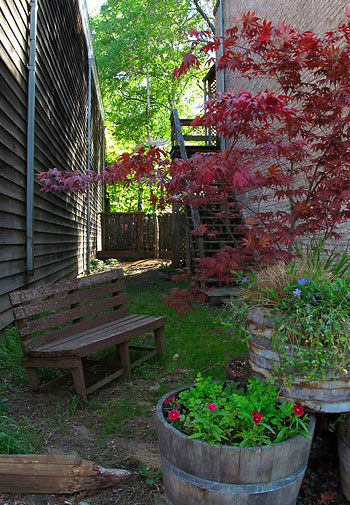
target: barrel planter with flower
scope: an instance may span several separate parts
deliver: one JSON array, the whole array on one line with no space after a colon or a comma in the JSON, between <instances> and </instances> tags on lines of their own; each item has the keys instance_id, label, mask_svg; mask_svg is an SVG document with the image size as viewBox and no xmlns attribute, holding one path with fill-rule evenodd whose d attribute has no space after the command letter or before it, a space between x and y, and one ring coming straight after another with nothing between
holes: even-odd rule
<instances>
[{"instance_id":1,"label":"barrel planter with flower","mask_svg":"<svg viewBox=\"0 0 350 505\"><path fill-rule=\"evenodd\" d=\"M309 411L317 413L341 413L350 411L350 371L329 370L323 378L312 381L301 375L292 376L288 384L281 387L279 394L281 400L295 403L296 402L302 403ZM247 321L247 328L249 332L248 347L250 366L253 374L267 381L272 379L279 385L278 370L280 366L280 354L273 348L272 339L274 328L274 319L267 316L266 310L256 307L249 310ZM287 357L293 353L293 345L285 346Z\"/></svg>"},{"instance_id":2,"label":"barrel planter with flower","mask_svg":"<svg viewBox=\"0 0 350 505\"><path fill-rule=\"evenodd\" d=\"M346 499L350 501L350 415L348 414L345 418L337 423L337 435L339 463L339 472L341 487L343 493Z\"/></svg>"},{"instance_id":3,"label":"barrel planter with flower","mask_svg":"<svg viewBox=\"0 0 350 505\"><path fill-rule=\"evenodd\" d=\"M177 398L182 391L188 390L189 386L169 392L161 398L157 405L157 422L159 446L164 483L168 505L247 505L264 505L295 505L309 456L316 418L311 415L308 427L309 439L301 434L281 442L249 447L242 447L230 445L212 444L189 436L179 430L171 423L171 419L176 420L179 415L179 410L166 411L167 403L173 398ZM252 412L252 423L260 424L263 416L257 412ZM215 414L216 404L207 402L208 415ZM295 406L296 410L296 416L302 414L302 407Z\"/></svg>"}]
</instances>

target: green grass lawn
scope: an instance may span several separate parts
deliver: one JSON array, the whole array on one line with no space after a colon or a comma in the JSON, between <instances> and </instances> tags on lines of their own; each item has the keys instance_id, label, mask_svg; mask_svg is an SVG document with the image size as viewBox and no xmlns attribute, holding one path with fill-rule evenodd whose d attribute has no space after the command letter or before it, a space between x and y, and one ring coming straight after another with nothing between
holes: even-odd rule
<instances>
[{"instance_id":1,"label":"green grass lawn","mask_svg":"<svg viewBox=\"0 0 350 505\"><path fill-rule=\"evenodd\" d=\"M161 396L174 387L192 382L198 373L218 379L225 379L224 364L233 356L246 351L246 344L232 337L232 333L220 323L220 310L206 305L198 306L181 319L173 309L164 306L162 298L174 286L168 279L149 276L144 278L134 275L126 276L127 292L129 296L131 312L150 315L165 315L169 319L164 332L164 354L143 363L133 370L131 379L122 377L116 381L119 386L117 397L104 400L103 389L100 397L98 393L89 396L89 404L83 404L76 396L69 394L65 400L57 400L56 404L48 406L47 417L36 424L35 417L32 424L24 415L12 420L11 410L7 408L7 399L11 400L12 395L26 402L26 395L23 387L26 383L26 374L20 363L21 355L18 332L15 327L6 331L0 341L0 406L0 424L3 434L0 438L0 452L32 452L38 450L37 443L41 437L53 430L60 430L65 437L66 421L74 417L79 410L84 409L87 418L86 427L94 431L101 444L111 433L120 433L124 436L130 436L129 420L137 423L138 416L146 417L151 415L151 410L144 407L145 401L154 406ZM43 369L43 376L49 379L53 371L48 369ZM89 411L94 421L89 423ZM148 391L144 391L144 383L147 383ZM98 418L98 428L94 425ZM143 436L142 429L138 436ZM156 385L154 391L151 385Z\"/></svg>"},{"instance_id":2,"label":"green grass lawn","mask_svg":"<svg viewBox=\"0 0 350 505\"><path fill-rule=\"evenodd\" d=\"M163 306L162 295L167 294L172 286L169 282L159 280L143 288L141 295L138 285L134 286L130 277L127 283L132 312L151 315L165 315L168 319L164 334L165 351L163 357L157 359L157 363L150 363L149 367L155 369L159 367L169 370L180 368L188 371L187 379L192 380L199 371L220 380L224 378L223 365L229 358L246 351L246 344L234 339L226 327L220 324L220 310L205 305L194 307L196 308L181 319L173 309Z\"/></svg>"}]
</instances>

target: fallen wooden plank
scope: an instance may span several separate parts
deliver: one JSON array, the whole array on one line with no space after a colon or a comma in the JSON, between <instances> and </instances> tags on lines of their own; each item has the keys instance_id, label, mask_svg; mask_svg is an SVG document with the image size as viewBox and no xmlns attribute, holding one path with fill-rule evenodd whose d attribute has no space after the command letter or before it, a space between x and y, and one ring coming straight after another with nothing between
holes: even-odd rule
<instances>
[{"instance_id":1,"label":"fallen wooden plank","mask_svg":"<svg viewBox=\"0 0 350 505\"><path fill-rule=\"evenodd\" d=\"M87 490L101 489L114 486L131 476L131 472L121 469L106 469L90 461L71 455L49 455L0 455L0 492L58 494L67 494Z\"/></svg>"}]
</instances>

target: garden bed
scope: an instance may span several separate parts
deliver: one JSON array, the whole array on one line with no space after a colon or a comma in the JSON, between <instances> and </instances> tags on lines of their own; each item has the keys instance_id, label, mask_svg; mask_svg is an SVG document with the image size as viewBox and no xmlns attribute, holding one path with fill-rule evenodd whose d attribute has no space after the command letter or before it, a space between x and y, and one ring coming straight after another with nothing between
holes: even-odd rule
<instances>
[{"instance_id":1,"label":"garden bed","mask_svg":"<svg viewBox=\"0 0 350 505\"><path fill-rule=\"evenodd\" d=\"M39 453L76 454L106 467L126 468L134 473L129 480L113 488L98 492L90 496L82 494L61 496L45 495L0 495L0 505L78 505L81 501L94 505L164 505L163 489L159 471L159 460L157 444L155 407L158 399L166 392L187 382L191 382L199 371L218 379L224 379L224 364L228 362L229 356L241 354L245 350L242 344L237 344L216 321L219 312L216 308L200 307L181 320L169 309L163 307L158 297L170 289L170 271L166 268L137 262L127 266L126 274L133 273L127 280L134 311L168 316L169 324L165 332L165 356L145 364L134 371L130 380L120 378L90 397L86 406L73 393L67 394L70 384L69 379L47 393L34 393L29 390L21 369L18 365L8 366L11 372L2 370L2 397L7 397L10 415L19 422L24 416L28 418L39 434L39 440L33 450ZM326 416L318 426L310 462L297 505L344 505L348 503L341 493L338 479L335 434L321 428L329 423L330 417ZM231 363L236 378L242 381L249 376L250 370L242 358Z\"/></svg>"}]
</instances>

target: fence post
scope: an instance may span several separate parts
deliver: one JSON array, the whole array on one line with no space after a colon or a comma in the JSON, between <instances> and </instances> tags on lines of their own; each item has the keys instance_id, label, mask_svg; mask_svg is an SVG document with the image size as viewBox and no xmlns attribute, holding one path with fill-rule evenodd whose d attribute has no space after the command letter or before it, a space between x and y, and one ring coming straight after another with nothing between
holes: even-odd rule
<instances>
[{"instance_id":1,"label":"fence post","mask_svg":"<svg viewBox=\"0 0 350 505\"><path fill-rule=\"evenodd\" d=\"M105 249L105 214L103 211L101 214L101 229L102 247L102 251L106 250Z\"/></svg>"},{"instance_id":2,"label":"fence post","mask_svg":"<svg viewBox=\"0 0 350 505\"><path fill-rule=\"evenodd\" d=\"M154 218L154 256L157 260L160 256L160 250L159 245L160 239L159 232L160 234L159 219L158 217L155 213Z\"/></svg>"},{"instance_id":3,"label":"fence post","mask_svg":"<svg viewBox=\"0 0 350 505\"><path fill-rule=\"evenodd\" d=\"M141 237L142 229L141 222L142 218L142 214L141 213L137 213L137 229L138 247L138 252L141 253L142 251L142 235Z\"/></svg>"},{"instance_id":4,"label":"fence post","mask_svg":"<svg viewBox=\"0 0 350 505\"><path fill-rule=\"evenodd\" d=\"M180 264L180 220L179 207L174 205L173 204L172 211L172 223L173 245L173 254L172 261L174 268L178 268Z\"/></svg>"}]
</instances>

